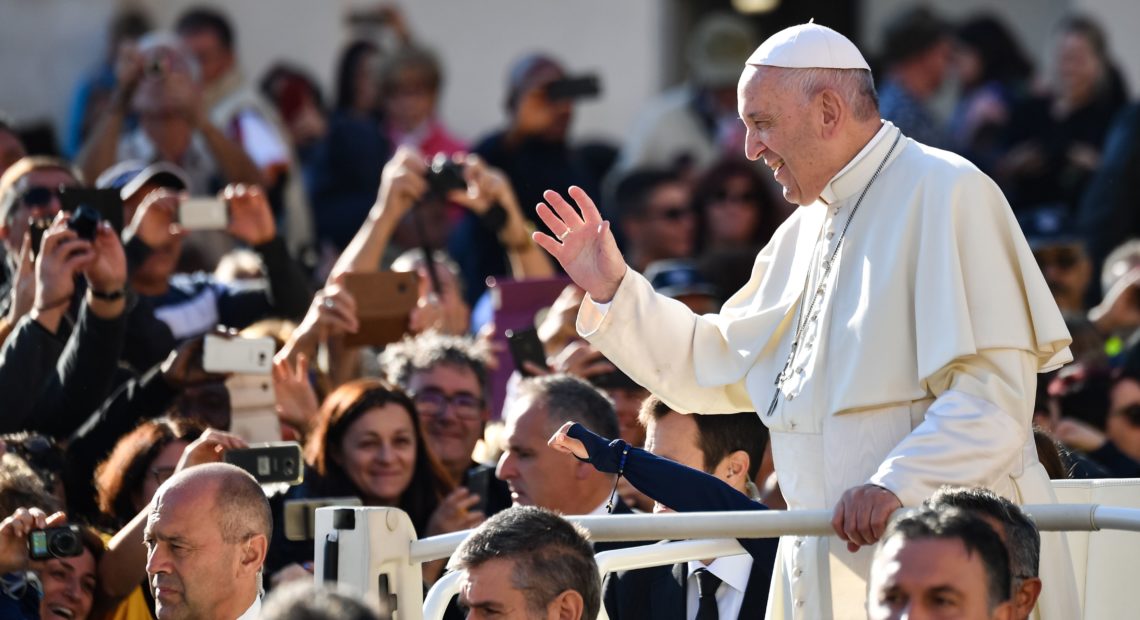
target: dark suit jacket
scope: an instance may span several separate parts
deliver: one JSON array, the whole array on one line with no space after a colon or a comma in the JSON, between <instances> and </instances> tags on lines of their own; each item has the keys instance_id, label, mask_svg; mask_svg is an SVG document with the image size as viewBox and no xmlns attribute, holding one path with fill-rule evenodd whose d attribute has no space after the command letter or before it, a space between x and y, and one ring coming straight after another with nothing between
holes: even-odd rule
<instances>
[{"instance_id":1,"label":"dark suit jacket","mask_svg":"<svg viewBox=\"0 0 1140 620\"><path fill-rule=\"evenodd\" d=\"M603 603L611 620L632 620L644 618L654 620L685 620L687 616L687 595L686 591L687 563L680 563L608 574L603 584ZM772 567L762 566L754 560L738 619L743 620L764 618L772 571Z\"/></svg>"}]
</instances>

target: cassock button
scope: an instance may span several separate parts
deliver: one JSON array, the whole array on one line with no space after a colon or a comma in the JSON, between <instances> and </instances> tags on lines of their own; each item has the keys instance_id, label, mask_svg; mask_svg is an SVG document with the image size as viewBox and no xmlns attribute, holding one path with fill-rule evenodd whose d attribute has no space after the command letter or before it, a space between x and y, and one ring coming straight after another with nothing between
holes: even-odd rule
<instances>
[{"instance_id":1,"label":"cassock button","mask_svg":"<svg viewBox=\"0 0 1140 620\"><path fill-rule=\"evenodd\" d=\"M799 547L801 547L803 543L803 539L797 537L794 542L794 546L798 548Z\"/></svg>"},{"instance_id":2,"label":"cassock button","mask_svg":"<svg viewBox=\"0 0 1140 620\"><path fill-rule=\"evenodd\" d=\"M798 568L796 568L792 574L796 577L801 577L803 573L802 569Z\"/></svg>"},{"instance_id":3,"label":"cassock button","mask_svg":"<svg viewBox=\"0 0 1140 620\"><path fill-rule=\"evenodd\" d=\"M826 236L827 239L830 240L834 238L834 231L829 231Z\"/></svg>"},{"instance_id":4,"label":"cassock button","mask_svg":"<svg viewBox=\"0 0 1140 620\"><path fill-rule=\"evenodd\" d=\"M803 600L797 600L794 605L798 608L803 608L805 603Z\"/></svg>"}]
</instances>

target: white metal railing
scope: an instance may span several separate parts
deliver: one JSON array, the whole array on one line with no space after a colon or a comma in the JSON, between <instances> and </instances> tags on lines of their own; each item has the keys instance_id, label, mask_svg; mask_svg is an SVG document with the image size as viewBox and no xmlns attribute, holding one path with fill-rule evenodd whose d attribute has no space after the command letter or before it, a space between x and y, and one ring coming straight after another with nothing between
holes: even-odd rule
<instances>
[{"instance_id":1,"label":"white metal railing","mask_svg":"<svg viewBox=\"0 0 1140 620\"><path fill-rule=\"evenodd\" d=\"M809 511L757 511L619 515L566 517L589 531L592 541L681 541L663 545L653 544L602 553L597 556L601 573L741 553L737 538L762 538L788 535L809 536L832 536L832 511ZM351 558L341 558L337 563L341 582L351 581L372 604L381 604L376 587L378 581L389 583L391 592L399 591L400 620L415 620L421 608L425 619L436 620L458 589L458 573L449 573L437 582L424 600L415 593L422 592L419 563L449 557L469 532L460 532L418 540L408 527L407 516L393 508L350 508L361 515L354 521L369 524L362 532L330 529L332 511L349 509L322 508L318 510L317 575L322 576L323 547L330 538L344 540ZM1140 509L1090 504L1049 504L1022 506L1042 531L1082 531L1115 530L1140 532ZM345 539L345 534L355 534L357 538Z\"/></svg>"}]
</instances>

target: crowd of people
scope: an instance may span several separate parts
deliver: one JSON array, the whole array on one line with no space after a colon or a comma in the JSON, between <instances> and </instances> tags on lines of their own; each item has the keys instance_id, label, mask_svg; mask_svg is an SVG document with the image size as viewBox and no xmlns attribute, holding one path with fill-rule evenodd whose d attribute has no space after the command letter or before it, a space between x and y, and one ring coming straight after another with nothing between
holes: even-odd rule
<instances>
[{"instance_id":1,"label":"crowd of people","mask_svg":"<svg viewBox=\"0 0 1140 620\"><path fill-rule=\"evenodd\" d=\"M595 197L631 269L697 314L714 313L751 279L757 255L793 210L765 168L747 160L736 92L742 65L761 39L741 17L716 13L698 24L687 43L688 82L650 101L624 144L577 143L570 138L576 105L599 92L557 59L540 53L521 58L508 70L503 126L467 142L438 113L445 67L393 7L355 20L383 26L388 35L349 42L339 59L333 94L296 66L277 64L258 81L242 75L240 33L223 11L203 6L186 11L167 31L134 10L115 18L107 57L79 86L62 153L27 153L17 127L0 119L0 383L6 396L0 424L0 611L4 618L373 617L349 597L289 582L313 582L314 542L286 535L285 512L299 500L342 498L405 510L420 537L478 528L451 559L423 565L425 585L449 569L466 571L459 602L474 617L593 617L603 603L611 618L761 617L777 556L774 541L743 541L747 555L597 576L592 554L619 545L591 542L558 515L786 508L765 426L755 412L692 417L641 386L582 337L575 319L586 295L535 242L534 231L565 238L534 205L571 186ZM1038 456L1052 478L1140 477L1140 302L1140 223L1129 202L1138 174L1136 110L1102 29L1088 17L1068 17L1055 28L1050 73L1037 69L1002 20L983 14L953 24L924 8L899 14L886 28L876 87L880 113L911 139L962 154L1001 185L1073 337L1074 362L1039 378L1034 417ZM1027 618L1041 593L1039 535L1018 507L985 490L946 488L891 525L879 545L869 584L871 617L943 599L975 618ZM266 435L303 445L303 482L267 492L245 471L218 461ZM361 345L377 314L358 277L391 272L413 274L395 338ZM204 353L207 338L250 340L269 337L276 352L261 378L213 370ZM75 524L83 551L67 557L29 559L30 531ZM509 324L507 281L534 284L522 324ZM533 327L542 351L525 361L502 333ZM952 76L961 89L951 118L941 121L931 103ZM220 224L197 226L191 210L208 198L225 205ZM76 216L109 194L113 208L85 233ZM251 420L262 402L274 414Z\"/></svg>"}]
</instances>

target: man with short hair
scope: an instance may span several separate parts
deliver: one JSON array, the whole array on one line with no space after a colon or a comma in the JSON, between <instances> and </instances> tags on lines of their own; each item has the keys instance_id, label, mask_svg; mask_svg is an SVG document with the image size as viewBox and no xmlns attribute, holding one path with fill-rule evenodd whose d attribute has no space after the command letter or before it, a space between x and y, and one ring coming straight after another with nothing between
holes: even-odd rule
<instances>
[{"instance_id":1,"label":"man with short hair","mask_svg":"<svg viewBox=\"0 0 1140 620\"><path fill-rule=\"evenodd\" d=\"M159 620L194 618L207 618L215 620L252 620L260 616L262 569L272 528L270 507L262 489L251 475L236 466L220 463L211 463L184 469L162 484L155 495L144 535L147 556L146 573L156 603L155 614Z\"/></svg>"},{"instance_id":2,"label":"man with short hair","mask_svg":"<svg viewBox=\"0 0 1140 620\"><path fill-rule=\"evenodd\" d=\"M1030 617L1042 590L1042 582L1038 575L1040 559L1040 534L1035 524L1018 506L984 488L957 488L945 487L936 492L925 504L935 510L954 508L980 516L993 527L1006 546L1010 559L1012 620L1025 620Z\"/></svg>"},{"instance_id":3,"label":"man with short hair","mask_svg":"<svg viewBox=\"0 0 1140 620\"><path fill-rule=\"evenodd\" d=\"M936 617L969 620L1011 620L1009 557L1000 537L982 517L952 508L939 509L921 508L896 518L888 528L876 552L871 574L867 613L871 620Z\"/></svg>"},{"instance_id":4,"label":"man with short hair","mask_svg":"<svg viewBox=\"0 0 1140 620\"><path fill-rule=\"evenodd\" d=\"M496 618L506 620L526 620L536 618L556 618L568 620L594 620L600 609L600 587L598 571L587 533L548 510L531 506L513 506L490 518L469 535L454 553L451 568L464 571L460 584L459 603L469 610L468 619Z\"/></svg>"},{"instance_id":5,"label":"man with short hair","mask_svg":"<svg viewBox=\"0 0 1140 620\"><path fill-rule=\"evenodd\" d=\"M1036 454L1030 427L1037 375L1071 361L1070 335L999 186L962 157L918 143L880 117L870 67L850 39L819 24L801 24L776 33L755 51L740 75L739 112L747 130L746 156L769 167L788 201L800 205L758 255L749 282L714 315L696 315L685 306L654 293L649 282L629 268L594 201L578 187L568 190L577 207L552 190L537 211L553 234L534 237L588 294L577 320L578 331L620 369L679 410L711 414L756 410L771 431L771 446L782 493L793 510L832 509L835 537L783 537L769 612L771 618L855 617L863 612L872 550L894 509L918 505L943 485L985 484L995 492L1030 503L1056 501ZM1066 619L1077 616L1078 598L1067 550L1060 534L1043 535L1043 579L1051 585L1041 608Z\"/></svg>"},{"instance_id":6,"label":"man with short hair","mask_svg":"<svg viewBox=\"0 0 1140 620\"><path fill-rule=\"evenodd\" d=\"M575 421L605 437L618 437L618 426L612 403L603 393L583 380L567 375L550 375L525 379L518 384L517 398L506 405L504 416L506 422L504 451L496 469L497 476L508 483L514 504L538 506L567 515L606 515L615 477L597 471L592 465L548 448L547 441L564 422ZM631 511L619 500L615 500L614 513Z\"/></svg>"},{"instance_id":7,"label":"man with short hair","mask_svg":"<svg viewBox=\"0 0 1140 620\"><path fill-rule=\"evenodd\" d=\"M490 515L511 505L510 489L494 475L494 467L475 462L471 457L490 415L486 394L487 379L486 352L473 338L428 331L386 347L380 359L388 380L404 389L412 396L429 447L453 479L479 496L480 500L473 508Z\"/></svg>"},{"instance_id":8,"label":"man with short hair","mask_svg":"<svg viewBox=\"0 0 1140 620\"><path fill-rule=\"evenodd\" d=\"M730 619L755 617L757 609L765 608L775 559L773 554L765 562L745 554L714 559L612 573L604 580L603 599L611 620L639 618L690 620L715 613L709 617ZM646 451L720 478L739 492L755 499L758 493L752 481L759 469L767 440L767 431L754 412L714 416L688 415L677 412L652 395L643 404L638 420L646 427ZM655 512L670 510L658 502Z\"/></svg>"},{"instance_id":9,"label":"man with short hair","mask_svg":"<svg viewBox=\"0 0 1140 620\"><path fill-rule=\"evenodd\" d=\"M274 108L257 89L246 83L239 66L235 31L227 16L216 9L198 6L189 9L176 21L175 30L182 42L197 61L201 72L202 98L211 122L238 144L260 169L276 213L284 212L281 220L291 250L298 251L312 241L311 220L308 199L302 184L300 167L296 160L284 125Z\"/></svg>"},{"instance_id":10,"label":"man with short hair","mask_svg":"<svg viewBox=\"0 0 1140 620\"><path fill-rule=\"evenodd\" d=\"M615 194L615 203L629 263L636 270L643 273L650 264L658 260L688 258L692 255L695 243L696 227L695 214L691 207L689 190L679 175L663 170L641 170L633 172L619 182Z\"/></svg>"}]
</instances>

